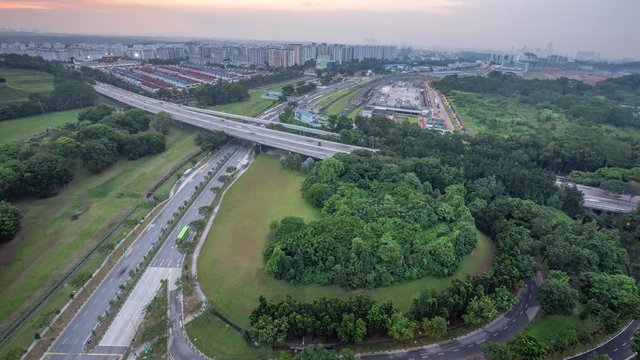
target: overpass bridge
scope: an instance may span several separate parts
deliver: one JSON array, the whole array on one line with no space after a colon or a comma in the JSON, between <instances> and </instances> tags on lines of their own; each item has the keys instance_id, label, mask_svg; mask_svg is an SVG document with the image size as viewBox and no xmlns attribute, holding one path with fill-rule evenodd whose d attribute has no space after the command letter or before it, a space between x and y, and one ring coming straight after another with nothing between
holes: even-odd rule
<instances>
[{"instance_id":1,"label":"overpass bridge","mask_svg":"<svg viewBox=\"0 0 640 360\"><path fill-rule=\"evenodd\" d=\"M569 182L563 177L557 176L555 183L557 187L574 186L584 194L584 207L602 211L615 212L631 212L635 211L640 203L640 196L617 194L600 188L582 185Z\"/></svg>"},{"instance_id":2,"label":"overpass bridge","mask_svg":"<svg viewBox=\"0 0 640 360\"><path fill-rule=\"evenodd\" d=\"M110 85L99 83L94 86L98 93L133 107L139 108L152 113L166 112L175 120L208 130L219 131L236 138L242 139L280 149L319 159L324 159L340 153L349 153L357 149L366 149L359 147L316 138L265 128L264 120L218 112L208 113L203 113L201 109L195 110L191 108L150 98ZM228 120L213 113L232 119L255 122L262 125L248 124L233 120ZM310 132L309 128L292 125L297 130ZM315 134L319 135L323 133L334 134L319 129L310 129L316 130Z\"/></svg>"}]
</instances>

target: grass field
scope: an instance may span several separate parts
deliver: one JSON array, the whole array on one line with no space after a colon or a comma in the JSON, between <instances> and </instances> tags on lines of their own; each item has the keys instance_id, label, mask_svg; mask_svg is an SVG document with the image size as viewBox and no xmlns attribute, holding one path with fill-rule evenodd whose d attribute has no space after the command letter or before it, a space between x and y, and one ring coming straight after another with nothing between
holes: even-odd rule
<instances>
[{"instance_id":1,"label":"grass field","mask_svg":"<svg viewBox=\"0 0 640 360\"><path fill-rule=\"evenodd\" d=\"M252 346L247 343L243 336L237 333L231 328L216 317L209 314L200 316L185 325L185 329L190 339L197 347L201 351L206 355L217 360L263 359L270 358L276 358L274 351L266 347L257 348Z\"/></svg>"},{"instance_id":2,"label":"grass field","mask_svg":"<svg viewBox=\"0 0 640 360\"><path fill-rule=\"evenodd\" d=\"M255 116L268 108L274 104L274 100L264 99L262 97L268 90L258 90L256 91L250 91L250 99L240 102L213 106L209 106L208 109L246 116Z\"/></svg>"},{"instance_id":3,"label":"grass field","mask_svg":"<svg viewBox=\"0 0 640 360\"><path fill-rule=\"evenodd\" d=\"M350 91L346 92L344 95L339 98L325 110L325 114L330 116L333 115L340 115L340 114L353 98L357 95L361 88L362 87L358 86L354 88L349 88Z\"/></svg>"},{"instance_id":4,"label":"grass field","mask_svg":"<svg viewBox=\"0 0 640 360\"><path fill-rule=\"evenodd\" d=\"M49 128L58 127L66 123L77 121L77 117L81 109L69 110L38 115L8 120L0 121L0 132L2 135L0 138L0 144L28 138L31 136L41 133Z\"/></svg>"},{"instance_id":5,"label":"grass field","mask_svg":"<svg viewBox=\"0 0 640 360\"><path fill-rule=\"evenodd\" d=\"M48 199L32 199L14 203L23 211L22 229L12 242L0 246L0 329L4 329L21 313L43 294L45 290L70 269L93 247L108 230L118 223L137 205L144 203L143 196L155 183L177 163L197 150L192 131L172 128L167 140L167 150L163 153L132 161L121 160L108 169L97 175L90 175L80 170L75 179L56 196ZM135 215L138 219L150 210L142 208ZM57 298L58 304L63 304L66 298Z\"/></svg>"},{"instance_id":6,"label":"grass field","mask_svg":"<svg viewBox=\"0 0 640 360\"><path fill-rule=\"evenodd\" d=\"M308 301L321 297L344 297L360 293L366 293L378 300L390 300L402 310L408 310L411 300L427 287L441 289L447 286L453 278L463 277L467 274L477 274L488 270L493 258L492 241L480 234L477 249L466 258L463 264L454 276L443 279L425 278L410 282L372 290L347 291L335 286L322 286L316 285L294 286L286 282L277 280L264 271L262 252L266 244L270 222L288 216L295 215L309 220L317 217L320 213L302 198L299 190L304 176L283 169L275 157L261 155L227 193L202 250L198 263L198 275L203 291L219 310L242 326L248 326L248 315L254 308L260 295L275 299L282 299L288 295L302 301Z\"/></svg>"},{"instance_id":7,"label":"grass field","mask_svg":"<svg viewBox=\"0 0 640 360\"><path fill-rule=\"evenodd\" d=\"M53 91L53 75L43 72L31 70L0 68L0 78L6 79L6 82L0 84L0 106L13 104L28 100L30 94L34 93L43 94Z\"/></svg>"},{"instance_id":8,"label":"grass field","mask_svg":"<svg viewBox=\"0 0 640 360\"><path fill-rule=\"evenodd\" d=\"M239 115L250 116L256 116L276 103L276 101L268 99L264 99L261 97L269 91L281 91L284 86L295 83L297 81L293 81L281 84L270 88L258 90L249 90L250 99L240 102L221 105L209 106L208 109L226 112Z\"/></svg>"},{"instance_id":9,"label":"grass field","mask_svg":"<svg viewBox=\"0 0 640 360\"><path fill-rule=\"evenodd\" d=\"M354 109L348 116L351 119L355 119L360 113L364 107L364 104L363 104Z\"/></svg>"}]
</instances>

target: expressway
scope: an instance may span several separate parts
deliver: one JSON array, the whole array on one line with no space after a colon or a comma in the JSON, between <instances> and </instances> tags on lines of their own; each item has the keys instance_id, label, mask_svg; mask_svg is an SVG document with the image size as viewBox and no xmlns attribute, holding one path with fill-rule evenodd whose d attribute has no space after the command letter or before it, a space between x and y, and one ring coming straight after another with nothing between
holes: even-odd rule
<instances>
[{"instance_id":1,"label":"expressway","mask_svg":"<svg viewBox=\"0 0 640 360\"><path fill-rule=\"evenodd\" d=\"M124 352L130 341L127 337L135 331L135 324L126 316L116 317L111 325L120 324L121 328L109 330L99 345L90 352L85 352L85 347L92 338L92 332L98 324L98 316L103 315L110 307L110 301L116 297L120 290L119 286L129 279L128 271L137 267L159 238L162 229L179 209L196 191L195 187L204 180L208 172L216 168L218 163L238 152L240 146L236 144L228 144L219 151L208 161L185 178L183 184L160 212L136 239L81 308L45 355L45 359L113 359L116 355ZM163 244L149 268L138 283L147 289L140 289L136 286L122 308L133 316L139 316L137 309L145 305L145 296L153 295L155 287L160 285L147 280L155 278L173 277L174 271L166 268L176 268L179 275L182 256L175 248L175 243L169 238ZM203 191L200 195L209 195L212 191ZM187 218L182 217L184 221L178 223L177 229ZM169 237L177 235L175 229ZM193 204L199 204L198 198Z\"/></svg>"},{"instance_id":2,"label":"expressway","mask_svg":"<svg viewBox=\"0 0 640 360\"><path fill-rule=\"evenodd\" d=\"M260 126L231 121L219 117L190 110L175 104L170 104L143 96L112 86L104 84L98 84L94 87L99 93L131 106L153 113L165 112L171 115L173 119L195 126L209 130L220 131L230 136L241 139L320 159L324 159L340 153L349 153L354 150L363 148L314 138L265 128Z\"/></svg>"},{"instance_id":3,"label":"expressway","mask_svg":"<svg viewBox=\"0 0 640 360\"><path fill-rule=\"evenodd\" d=\"M483 346L485 342L503 343L513 338L528 325L538 312L539 306L537 297L538 287L542 282L542 276L539 272L535 277L526 281L524 286L519 293L519 302L506 313L483 328L451 340L418 348L395 351L362 354L358 355L362 359L380 360L387 359L403 359L412 360L422 359L455 360L477 358L481 359L483 354Z\"/></svg>"},{"instance_id":4,"label":"expressway","mask_svg":"<svg viewBox=\"0 0 640 360\"><path fill-rule=\"evenodd\" d=\"M562 177L556 177L556 186L560 187L565 186L574 186L584 194L584 206L588 208L599 210L615 212L632 212L636 210L640 201L640 196L622 195L613 193L600 188L576 184L568 182Z\"/></svg>"}]
</instances>

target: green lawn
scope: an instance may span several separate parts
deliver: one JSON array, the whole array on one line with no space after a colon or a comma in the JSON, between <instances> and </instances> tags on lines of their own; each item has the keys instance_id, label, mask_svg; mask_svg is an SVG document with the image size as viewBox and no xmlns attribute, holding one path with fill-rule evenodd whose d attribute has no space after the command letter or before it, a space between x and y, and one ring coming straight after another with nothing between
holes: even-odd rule
<instances>
[{"instance_id":1,"label":"green lawn","mask_svg":"<svg viewBox=\"0 0 640 360\"><path fill-rule=\"evenodd\" d=\"M246 116L255 116L273 105L275 101L268 99L263 99L262 97L268 90L259 90L257 91L250 91L250 99L240 102L232 103L221 105L209 106L208 109Z\"/></svg>"},{"instance_id":2,"label":"green lawn","mask_svg":"<svg viewBox=\"0 0 640 360\"><path fill-rule=\"evenodd\" d=\"M277 280L265 272L262 254L266 244L270 223L286 216L295 215L309 220L317 217L320 213L302 198L299 190L304 176L283 169L275 157L261 155L227 193L198 259L198 275L203 291L219 310L242 326L248 326L248 314L256 307L258 296L263 295L269 298L282 299L288 295L302 301L308 301L322 297L344 297L364 292L379 300L392 300L401 310L408 310L411 302L425 287L441 289L447 286L453 278L460 278L468 274L477 274L488 270L492 262L493 252L491 240L479 234L479 245L466 259L454 276L445 279L425 278L410 282L372 290L347 291L336 286L324 286L314 285L294 286L286 282Z\"/></svg>"},{"instance_id":3,"label":"green lawn","mask_svg":"<svg viewBox=\"0 0 640 360\"><path fill-rule=\"evenodd\" d=\"M363 104L354 109L348 116L351 119L355 119L360 113L364 107L364 104Z\"/></svg>"},{"instance_id":4,"label":"green lawn","mask_svg":"<svg viewBox=\"0 0 640 360\"><path fill-rule=\"evenodd\" d=\"M559 209L551 208L552 211L555 219L566 223L573 223L573 219L568 215L566 213Z\"/></svg>"},{"instance_id":5,"label":"green lawn","mask_svg":"<svg viewBox=\"0 0 640 360\"><path fill-rule=\"evenodd\" d=\"M82 258L102 237L106 232L118 223L137 205L144 203L143 195L176 164L197 150L193 131L171 128L165 152L133 161L121 160L98 175L89 175L81 169L71 184L62 189L54 198L22 200L14 204L23 211L22 229L11 242L0 246L0 330L5 329L12 322ZM150 209L140 208L135 216L144 216ZM65 300L64 296L56 298L57 304L63 304Z\"/></svg>"},{"instance_id":6,"label":"green lawn","mask_svg":"<svg viewBox=\"0 0 640 360\"><path fill-rule=\"evenodd\" d=\"M536 317L523 332L534 337L542 343L548 343L559 337L563 333L572 329L579 328L591 333L595 332L599 325L590 319L583 320L576 314L570 316L556 315L544 315ZM547 359L559 360L593 347L602 340L606 335L597 333L591 341L576 344L570 349L562 352L550 354Z\"/></svg>"},{"instance_id":7,"label":"green lawn","mask_svg":"<svg viewBox=\"0 0 640 360\"><path fill-rule=\"evenodd\" d=\"M266 347L259 348L249 345L241 334L236 333L233 329L216 317L210 314L206 314L198 317L186 324L185 328L188 335L191 340L201 352L210 357L220 360L237 360L244 359L275 358L276 352Z\"/></svg>"},{"instance_id":8,"label":"green lawn","mask_svg":"<svg viewBox=\"0 0 640 360\"><path fill-rule=\"evenodd\" d=\"M43 72L31 70L0 68L0 78L6 79L6 82L0 84L0 106L8 105L28 100L30 94L35 93L43 94L53 91L53 75Z\"/></svg>"},{"instance_id":9,"label":"green lawn","mask_svg":"<svg viewBox=\"0 0 640 360\"><path fill-rule=\"evenodd\" d=\"M357 89L359 89L359 86L352 86L333 93L328 96L325 97L318 103L320 107L324 107L327 106L333 102L343 97L348 97L348 95Z\"/></svg>"},{"instance_id":10,"label":"green lawn","mask_svg":"<svg viewBox=\"0 0 640 360\"><path fill-rule=\"evenodd\" d=\"M362 87L358 86L354 88L349 88L350 91L346 92L344 95L339 98L325 110L325 114L330 116L333 115L340 115L343 110L356 95L357 95L361 88Z\"/></svg>"},{"instance_id":11,"label":"green lawn","mask_svg":"<svg viewBox=\"0 0 640 360\"><path fill-rule=\"evenodd\" d=\"M31 136L41 133L49 128L58 127L66 123L77 121L77 117L81 109L70 110L31 116L3 121L0 121L0 144L28 138Z\"/></svg>"}]
</instances>

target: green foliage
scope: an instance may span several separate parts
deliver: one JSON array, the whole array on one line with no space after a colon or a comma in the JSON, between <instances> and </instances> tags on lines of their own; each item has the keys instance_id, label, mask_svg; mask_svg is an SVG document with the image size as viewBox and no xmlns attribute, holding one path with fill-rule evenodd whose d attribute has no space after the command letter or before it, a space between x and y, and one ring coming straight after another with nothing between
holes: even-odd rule
<instances>
[{"instance_id":1,"label":"green foliage","mask_svg":"<svg viewBox=\"0 0 640 360\"><path fill-rule=\"evenodd\" d=\"M412 172L402 172L398 166L375 156L363 155L342 155L324 160L312 169L303 186L303 196L315 205L322 206L323 218L307 224L296 218L283 219L265 253L268 271L277 278L299 283L337 284L345 288L379 287L397 282L417 279L427 275L448 276L455 271L461 258L472 250L476 241L473 219L464 202L464 189L459 186L447 186L445 196L437 197L424 193L420 179ZM299 155L280 159L287 166L297 168L301 162Z\"/></svg>"},{"instance_id":2,"label":"green foliage","mask_svg":"<svg viewBox=\"0 0 640 360\"><path fill-rule=\"evenodd\" d=\"M540 287L539 299L543 311L547 314L569 315L572 314L578 302L579 294L577 290L572 288L569 284L569 277L563 272L553 270L549 277Z\"/></svg>"},{"instance_id":3,"label":"green foliage","mask_svg":"<svg viewBox=\"0 0 640 360\"><path fill-rule=\"evenodd\" d=\"M192 91L193 94L197 99L200 104L208 106L242 101L249 98L248 88L246 85L239 83L223 82L213 85L200 86Z\"/></svg>"},{"instance_id":4,"label":"green foliage","mask_svg":"<svg viewBox=\"0 0 640 360\"><path fill-rule=\"evenodd\" d=\"M22 216L20 210L13 206L7 201L0 201L0 243L7 242L13 239L15 235L20 229L20 223Z\"/></svg>"},{"instance_id":5,"label":"green foliage","mask_svg":"<svg viewBox=\"0 0 640 360\"><path fill-rule=\"evenodd\" d=\"M387 322L387 333L393 338L397 340L404 340L412 338L416 329L416 324L410 319L400 312L397 311L392 313Z\"/></svg>"},{"instance_id":6,"label":"green foliage","mask_svg":"<svg viewBox=\"0 0 640 360\"><path fill-rule=\"evenodd\" d=\"M586 282L581 290L585 293L587 299L594 313L599 313L606 310L609 310L616 314L627 317L637 317L640 310L640 290L637 286L633 278L623 275L612 275L601 273L586 273Z\"/></svg>"},{"instance_id":7,"label":"green foliage","mask_svg":"<svg viewBox=\"0 0 640 360\"><path fill-rule=\"evenodd\" d=\"M69 183L73 178L73 164L69 161L59 156L43 152L35 154L25 162L25 168L24 179L27 191L34 196L42 198L52 196L56 194L59 188Z\"/></svg>"},{"instance_id":8,"label":"green foliage","mask_svg":"<svg viewBox=\"0 0 640 360\"><path fill-rule=\"evenodd\" d=\"M166 138L161 133L151 132L143 132L143 133L132 135L128 137L123 146L122 151L123 155L125 156L130 160L134 160L146 155L159 153L164 151L166 147Z\"/></svg>"},{"instance_id":9,"label":"green foliage","mask_svg":"<svg viewBox=\"0 0 640 360\"><path fill-rule=\"evenodd\" d=\"M310 303L301 303L289 298L277 304L260 296L258 307L250 314L250 328L247 334L251 340L264 345L280 344L289 338L298 337L309 335L333 339L339 339L346 342L356 342L373 333L388 333L392 336L411 337L415 328L415 323L401 313L394 310L392 304L379 304L366 297L359 296L343 300L322 298Z\"/></svg>"},{"instance_id":10,"label":"green foliage","mask_svg":"<svg viewBox=\"0 0 640 360\"><path fill-rule=\"evenodd\" d=\"M478 298L474 298L469 304L466 312L462 316L464 320L467 324L474 325L480 325L485 323L494 318L498 315L498 310L495 303L491 297L487 296L483 296Z\"/></svg>"},{"instance_id":11,"label":"green foliage","mask_svg":"<svg viewBox=\"0 0 640 360\"><path fill-rule=\"evenodd\" d=\"M91 86L84 82L80 74L64 66L63 63L56 61L46 61L40 57L30 57L26 55L5 54L0 61L0 65L16 69L23 69L43 71L54 75L54 90L49 94L44 94L34 93L30 95L28 100L18 104L14 104L0 108L0 121L37 114L83 107L88 107L94 105L98 97L97 93Z\"/></svg>"},{"instance_id":12,"label":"green foliage","mask_svg":"<svg viewBox=\"0 0 640 360\"><path fill-rule=\"evenodd\" d=\"M169 132L169 129L172 122L172 118L168 113L164 112L160 112L152 116L151 122L151 126L157 131L166 136Z\"/></svg>"},{"instance_id":13,"label":"green foliage","mask_svg":"<svg viewBox=\"0 0 640 360\"><path fill-rule=\"evenodd\" d=\"M421 328L425 335L431 337L438 338L443 336L447 333L448 323L449 323L445 318L438 316L429 319L425 318L421 323Z\"/></svg>"},{"instance_id":14,"label":"green foliage","mask_svg":"<svg viewBox=\"0 0 640 360\"><path fill-rule=\"evenodd\" d=\"M631 342L630 347L630 348L633 352L640 353L640 329L638 331L637 329Z\"/></svg>"},{"instance_id":15,"label":"green foliage","mask_svg":"<svg viewBox=\"0 0 640 360\"><path fill-rule=\"evenodd\" d=\"M195 140L197 145L199 145L203 151L213 151L219 148L223 145L228 141L228 137L224 133L218 132L198 132Z\"/></svg>"},{"instance_id":16,"label":"green foliage","mask_svg":"<svg viewBox=\"0 0 640 360\"><path fill-rule=\"evenodd\" d=\"M117 145L110 141L103 138L99 139L86 141L82 147L81 157L86 168L93 173L98 173L109 166L116 162L118 158Z\"/></svg>"},{"instance_id":17,"label":"green foliage","mask_svg":"<svg viewBox=\"0 0 640 360\"><path fill-rule=\"evenodd\" d=\"M116 110L112 107L104 104L100 104L83 110L78 114L78 121L89 121L95 123L112 114Z\"/></svg>"},{"instance_id":18,"label":"green foliage","mask_svg":"<svg viewBox=\"0 0 640 360\"><path fill-rule=\"evenodd\" d=\"M167 280L162 280L162 285L156 296L144 307L144 317L140 332L139 338L137 339L139 343L149 342L166 337L168 334L170 323L168 317L168 285Z\"/></svg>"},{"instance_id":19,"label":"green foliage","mask_svg":"<svg viewBox=\"0 0 640 360\"><path fill-rule=\"evenodd\" d=\"M279 360L356 360L356 356L351 350L347 349L343 349L337 352L324 349L321 345L311 345L306 347L301 351L294 355L290 355L282 352L278 359Z\"/></svg>"},{"instance_id":20,"label":"green foliage","mask_svg":"<svg viewBox=\"0 0 640 360\"><path fill-rule=\"evenodd\" d=\"M366 333L366 324L364 320L360 318L356 318L352 312L348 314L343 314L342 319L337 329L338 337L342 343L356 343L362 341Z\"/></svg>"}]
</instances>

